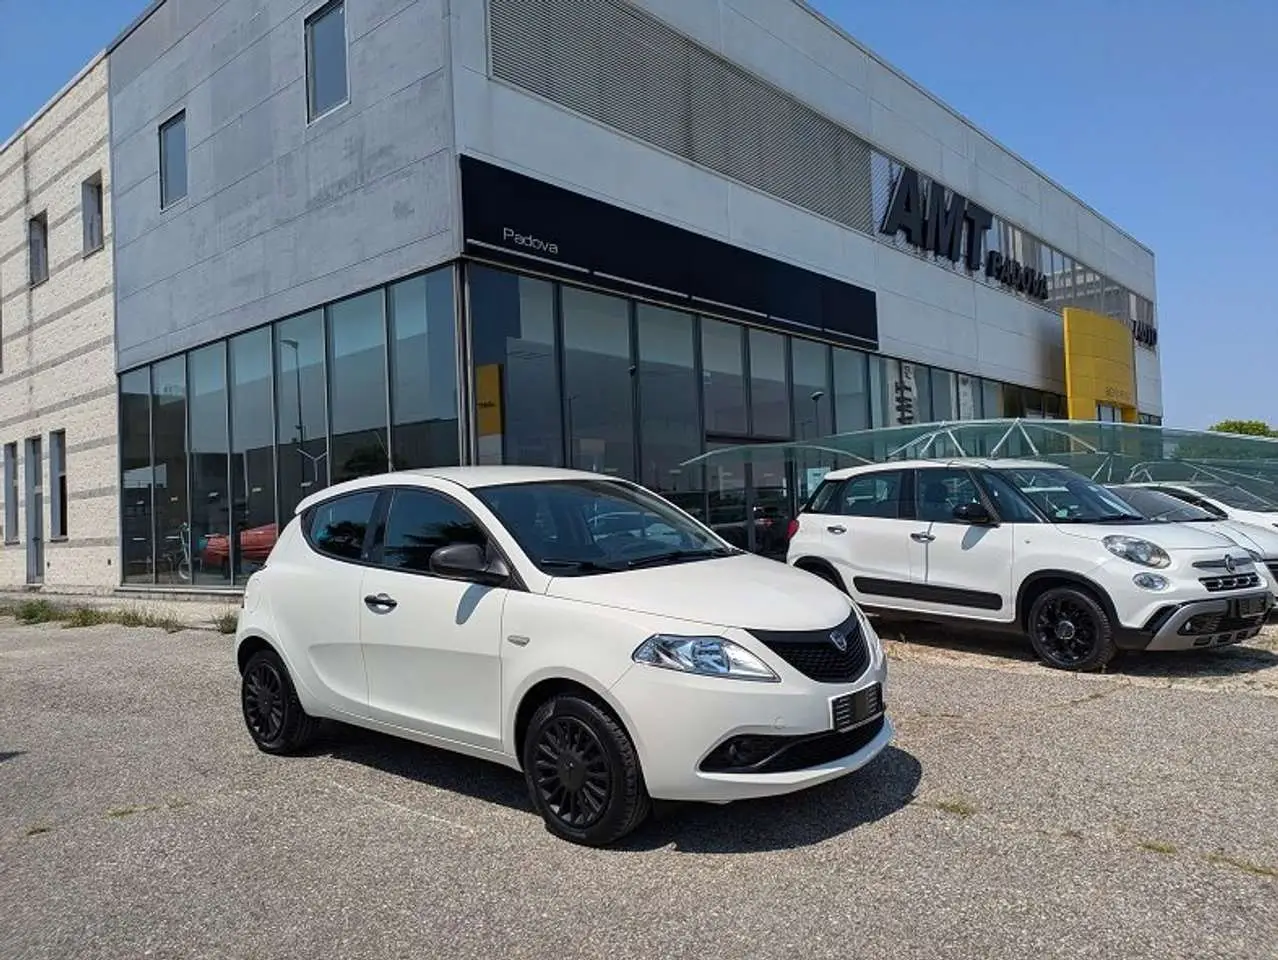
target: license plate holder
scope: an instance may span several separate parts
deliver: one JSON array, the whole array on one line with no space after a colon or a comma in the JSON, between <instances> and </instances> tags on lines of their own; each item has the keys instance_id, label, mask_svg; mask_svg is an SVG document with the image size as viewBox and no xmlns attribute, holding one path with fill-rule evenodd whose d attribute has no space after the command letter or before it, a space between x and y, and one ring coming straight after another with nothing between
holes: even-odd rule
<instances>
[{"instance_id":1,"label":"license plate holder","mask_svg":"<svg viewBox=\"0 0 1278 960\"><path fill-rule=\"evenodd\" d=\"M877 683L858 691L831 698L831 728L836 732L844 732L876 717L885 711L881 685Z\"/></svg>"},{"instance_id":2,"label":"license plate holder","mask_svg":"<svg viewBox=\"0 0 1278 960\"><path fill-rule=\"evenodd\" d=\"M1236 616L1244 617L1255 616L1259 615L1265 612L1267 603L1266 598L1262 596L1252 597L1241 598L1235 601L1235 606Z\"/></svg>"}]
</instances>

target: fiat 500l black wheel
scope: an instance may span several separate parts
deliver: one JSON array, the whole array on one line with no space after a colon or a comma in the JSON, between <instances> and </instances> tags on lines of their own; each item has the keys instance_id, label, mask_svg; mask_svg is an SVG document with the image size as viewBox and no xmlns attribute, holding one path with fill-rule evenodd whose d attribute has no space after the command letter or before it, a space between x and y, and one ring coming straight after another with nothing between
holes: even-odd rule
<instances>
[{"instance_id":1,"label":"fiat 500l black wheel","mask_svg":"<svg viewBox=\"0 0 1278 960\"><path fill-rule=\"evenodd\" d=\"M1108 664L1116 652L1110 618L1097 600L1087 592L1073 587L1056 587L1046 591L1035 600L1029 613L1028 624L1031 642L1036 654L1047 665L1061 669L1080 671L1098 670Z\"/></svg>"},{"instance_id":2,"label":"fiat 500l black wheel","mask_svg":"<svg viewBox=\"0 0 1278 960\"><path fill-rule=\"evenodd\" d=\"M544 703L533 715L524 742L522 762L532 802L553 834L583 845L600 846L614 842L634 830L648 815L650 806L633 744L624 729L614 718L590 700L572 695L560 695Z\"/></svg>"},{"instance_id":3,"label":"fiat 500l black wheel","mask_svg":"<svg viewBox=\"0 0 1278 960\"><path fill-rule=\"evenodd\" d=\"M262 650L252 656L246 665L242 679L242 709L247 728L257 747L267 753L282 754L302 750L312 741L319 722L304 712L283 662L273 650Z\"/></svg>"}]
</instances>

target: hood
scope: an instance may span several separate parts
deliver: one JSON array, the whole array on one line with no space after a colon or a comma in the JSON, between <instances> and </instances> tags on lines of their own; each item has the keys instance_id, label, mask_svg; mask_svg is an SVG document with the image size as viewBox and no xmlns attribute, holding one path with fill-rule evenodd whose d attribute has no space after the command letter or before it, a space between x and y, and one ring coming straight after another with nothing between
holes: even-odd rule
<instances>
[{"instance_id":1,"label":"hood","mask_svg":"<svg viewBox=\"0 0 1278 960\"><path fill-rule=\"evenodd\" d=\"M1057 529L1066 534L1080 538L1099 542L1108 536L1124 536L1144 539L1156 544L1166 551L1220 549L1238 546L1230 538L1220 532L1203 528L1204 524L1158 523L1139 524L1058 524Z\"/></svg>"},{"instance_id":2,"label":"hood","mask_svg":"<svg viewBox=\"0 0 1278 960\"><path fill-rule=\"evenodd\" d=\"M1234 520L1223 520L1206 526L1217 530L1243 547L1254 551L1264 558L1278 558L1278 530L1271 527L1265 527Z\"/></svg>"},{"instance_id":3,"label":"hood","mask_svg":"<svg viewBox=\"0 0 1278 960\"><path fill-rule=\"evenodd\" d=\"M837 589L813 575L776 561L749 554L594 576L554 578L550 583L546 595L727 628L783 630L807 630L828 628L842 623L852 611L851 601Z\"/></svg>"}]
</instances>

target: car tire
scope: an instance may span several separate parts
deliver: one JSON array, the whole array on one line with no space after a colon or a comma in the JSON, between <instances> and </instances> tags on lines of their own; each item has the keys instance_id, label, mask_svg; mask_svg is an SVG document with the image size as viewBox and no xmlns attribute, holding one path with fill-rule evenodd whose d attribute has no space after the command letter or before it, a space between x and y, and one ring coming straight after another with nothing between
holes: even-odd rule
<instances>
[{"instance_id":1,"label":"car tire","mask_svg":"<svg viewBox=\"0 0 1278 960\"><path fill-rule=\"evenodd\" d=\"M1038 596L1031 606L1027 620L1030 641L1037 656L1047 665L1057 669L1077 671L1093 671L1103 669L1117 653L1111 619L1104 608L1090 592L1076 587L1061 586L1048 589Z\"/></svg>"},{"instance_id":2,"label":"car tire","mask_svg":"<svg viewBox=\"0 0 1278 960\"><path fill-rule=\"evenodd\" d=\"M242 710L248 732L259 749L270 754L287 754L302 750L312 742L321 722L304 711L283 661L274 650L266 649L254 654L246 664L242 678Z\"/></svg>"},{"instance_id":3,"label":"car tire","mask_svg":"<svg viewBox=\"0 0 1278 960\"><path fill-rule=\"evenodd\" d=\"M532 716L524 739L522 764L532 803L550 832L563 839L586 846L606 846L632 832L648 817L651 807L634 745L621 724L594 702L579 695L560 694L543 703Z\"/></svg>"}]
</instances>

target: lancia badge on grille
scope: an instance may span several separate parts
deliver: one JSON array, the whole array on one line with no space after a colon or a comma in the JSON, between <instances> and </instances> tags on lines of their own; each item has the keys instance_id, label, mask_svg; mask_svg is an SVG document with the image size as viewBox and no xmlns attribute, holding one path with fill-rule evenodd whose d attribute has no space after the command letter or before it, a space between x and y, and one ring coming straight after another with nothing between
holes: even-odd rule
<instances>
[{"instance_id":1,"label":"lancia badge on grille","mask_svg":"<svg viewBox=\"0 0 1278 960\"><path fill-rule=\"evenodd\" d=\"M847 636L843 631L836 630L831 632L830 637L831 642L839 652L846 652L848 644L847 641Z\"/></svg>"}]
</instances>

